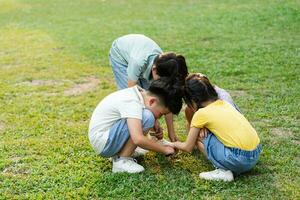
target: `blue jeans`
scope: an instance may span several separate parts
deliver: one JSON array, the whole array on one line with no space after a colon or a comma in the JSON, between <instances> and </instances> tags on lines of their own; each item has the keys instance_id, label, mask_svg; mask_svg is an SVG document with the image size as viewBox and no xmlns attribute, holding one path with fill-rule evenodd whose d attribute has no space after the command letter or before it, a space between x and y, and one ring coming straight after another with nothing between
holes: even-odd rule
<instances>
[{"instance_id":1,"label":"blue jeans","mask_svg":"<svg viewBox=\"0 0 300 200\"><path fill-rule=\"evenodd\" d=\"M254 167L258 160L262 147L260 143L257 147L257 148L251 151L242 150L237 148L227 147L221 142L220 142L214 134L210 133L209 133L207 137L205 138L204 143L204 147L208 157L208 160L210 160L214 166L214 167L223 169L230 170L236 175L240 174L244 172L248 171Z\"/></svg>"},{"instance_id":2,"label":"blue jeans","mask_svg":"<svg viewBox=\"0 0 300 200\"><path fill-rule=\"evenodd\" d=\"M110 64L111 64L115 79L118 89L119 90L124 89L128 87L128 83L127 66L125 65L120 63L115 59L111 56L109 55ZM149 88L150 84L146 79L140 78L137 83L140 86L145 89L147 89Z\"/></svg>"},{"instance_id":3,"label":"blue jeans","mask_svg":"<svg viewBox=\"0 0 300 200\"><path fill-rule=\"evenodd\" d=\"M114 124L109 131L109 136L104 148L100 154L101 156L106 157L111 157L117 154L123 147L128 140L130 136L126 118L123 118L114 123ZM147 109L143 109L142 120L142 128L144 133L154 126L155 120L153 113L149 110Z\"/></svg>"}]
</instances>

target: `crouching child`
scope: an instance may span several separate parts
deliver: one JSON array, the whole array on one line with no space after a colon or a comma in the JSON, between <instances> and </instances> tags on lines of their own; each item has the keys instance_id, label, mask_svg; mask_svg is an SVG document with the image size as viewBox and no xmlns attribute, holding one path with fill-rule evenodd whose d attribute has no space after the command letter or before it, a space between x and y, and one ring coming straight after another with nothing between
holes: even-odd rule
<instances>
[{"instance_id":1,"label":"crouching child","mask_svg":"<svg viewBox=\"0 0 300 200\"><path fill-rule=\"evenodd\" d=\"M192 118L189 133L185 142L177 142L173 143L175 148L189 152L193 150L195 144L214 166L215 170L208 172L203 172L199 174L200 178L208 180L217 180L230 181L234 180L234 176L249 171L255 166L258 161L262 148L258 134L245 117L234 106L223 100L219 99L218 94L207 78L200 76L191 75L186 78L185 95L185 100L187 104L195 113Z\"/></svg>"},{"instance_id":2,"label":"crouching child","mask_svg":"<svg viewBox=\"0 0 300 200\"><path fill-rule=\"evenodd\" d=\"M138 173L144 171L144 167L139 164L131 157L137 147L161 153L167 155L173 154L175 149L171 146L163 145L150 139L145 135L154 125L156 120L169 113L177 114L181 111L182 103L183 91L180 85L175 83L171 83L168 79L161 78L152 82L148 90L145 90L137 86L117 91L105 97L97 106L92 115L89 126L89 139L92 146L98 155L103 157L112 158L112 172L119 172Z\"/></svg>"}]
</instances>

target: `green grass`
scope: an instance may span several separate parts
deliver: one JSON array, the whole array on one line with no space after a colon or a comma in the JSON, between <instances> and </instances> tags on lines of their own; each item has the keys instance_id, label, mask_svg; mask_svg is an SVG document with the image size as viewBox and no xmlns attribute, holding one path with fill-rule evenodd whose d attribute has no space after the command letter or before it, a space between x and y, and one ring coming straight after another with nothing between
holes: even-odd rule
<instances>
[{"instance_id":1,"label":"green grass","mask_svg":"<svg viewBox=\"0 0 300 200\"><path fill-rule=\"evenodd\" d=\"M0 199L172 199L300 199L299 125L300 78L300 5L299 1L249 0L207 1L190 0L186 1L148 1L60 0L45 1L39 0L0 0L0 195ZM147 170L142 174L131 175L125 174L112 174L110 161L96 156L89 143L87 136L88 123L93 110L97 104L103 97L116 89L108 60L108 53L112 40L126 33L142 33L154 39L166 51L174 51L182 54L186 57L190 72L205 72L214 83L230 91L240 108L253 125L259 134L263 145L263 151L259 162L253 170L230 183L202 181L198 177L199 172L214 169L197 151L192 154L181 153L175 158L170 160L159 154L151 153L138 160ZM176 119L176 129L180 138L185 139L185 123L181 113ZM86 92L86 88L94 89Z\"/></svg>"}]
</instances>

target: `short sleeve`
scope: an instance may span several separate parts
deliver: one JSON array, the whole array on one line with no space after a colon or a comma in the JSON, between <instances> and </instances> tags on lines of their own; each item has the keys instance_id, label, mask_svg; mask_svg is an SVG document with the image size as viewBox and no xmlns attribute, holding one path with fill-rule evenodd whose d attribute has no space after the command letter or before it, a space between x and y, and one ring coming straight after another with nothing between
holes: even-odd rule
<instances>
[{"instance_id":1,"label":"short sleeve","mask_svg":"<svg viewBox=\"0 0 300 200\"><path fill-rule=\"evenodd\" d=\"M131 58L129 62L128 63L127 71L128 77L129 80L138 81L139 77L140 79L141 74L143 74L145 70L145 60L141 59L139 59Z\"/></svg>"},{"instance_id":2,"label":"short sleeve","mask_svg":"<svg viewBox=\"0 0 300 200\"><path fill-rule=\"evenodd\" d=\"M202 128L206 126L207 122L207 120L205 116L205 114L201 109L197 111L194 115L191 122L191 127Z\"/></svg>"},{"instance_id":3,"label":"short sleeve","mask_svg":"<svg viewBox=\"0 0 300 200\"><path fill-rule=\"evenodd\" d=\"M121 117L122 118L132 118L141 119L142 121L142 116L143 108L140 102L136 101L131 101L129 102L125 102L119 105L119 109Z\"/></svg>"}]
</instances>

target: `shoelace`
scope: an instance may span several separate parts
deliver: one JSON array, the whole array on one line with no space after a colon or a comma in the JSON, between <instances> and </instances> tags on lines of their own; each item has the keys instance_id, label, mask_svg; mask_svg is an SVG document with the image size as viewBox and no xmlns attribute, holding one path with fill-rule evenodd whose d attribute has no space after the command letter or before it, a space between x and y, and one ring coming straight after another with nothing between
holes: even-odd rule
<instances>
[{"instance_id":1,"label":"shoelace","mask_svg":"<svg viewBox=\"0 0 300 200\"><path fill-rule=\"evenodd\" d=\"M131 160L136 163L137 163L137 160L133 158L129 158L129 160Z\"/></svg>"},{"instance_id":2,"label":"shoelace","mask_svg":"<svg viewBox=\"0 0 300 200\"><path fill-rule=\"evenodd\" d=\"M127 160L133 161L133 162L137 163L137 160L133 158L128 158ZM130 162L129 164L131 165L134 164ZM126 160L123 160L123 162L126 162Z\"/></svg>"},{"instance_id":3,"label":"shoelace","mask_svg":"<svg viewBox=\"0 0 300 200\"><path fill-rule=\"evenodd\" d=\"M216 171L216 174L221 174L219 173L224 172L219 169L215 169L217 170L213 170Z\"/></svg>"}]
</instances>

